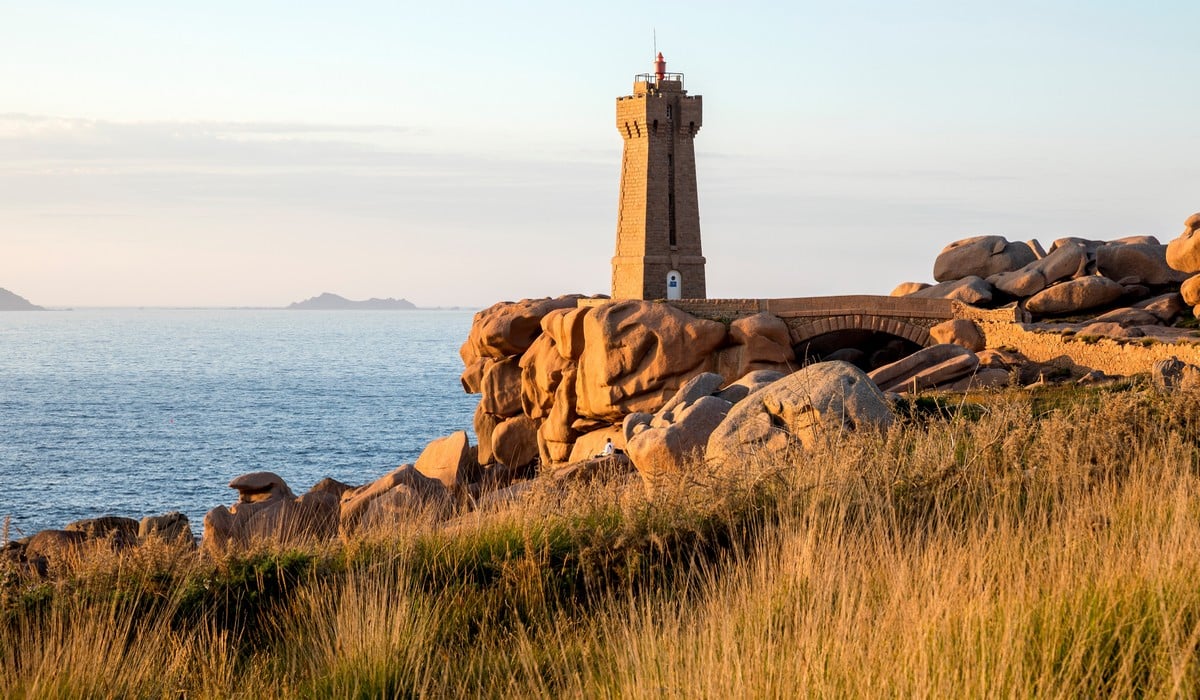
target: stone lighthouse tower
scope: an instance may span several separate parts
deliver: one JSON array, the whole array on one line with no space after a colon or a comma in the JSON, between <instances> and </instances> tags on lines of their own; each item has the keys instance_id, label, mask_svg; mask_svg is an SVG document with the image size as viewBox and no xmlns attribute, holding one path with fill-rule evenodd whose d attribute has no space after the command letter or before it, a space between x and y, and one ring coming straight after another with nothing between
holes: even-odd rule
<instances>
[{"instance_id":1,"label":"stone lighthouse tower","mask_svg":"<svg viewBox=\"0 0 1200 700\"><path fill-rule=\"evenodd\" d=\"M702 123L702 97L686 94L683 74L667 72L662 53L658 54L653 74L636 75L632 95L617 98L615 123L624 140L618 217L616 253L612 261L612 296L616 299L651 299L706 298L705 263L701 248L694 148L694 138Z\"/></svg>"}]
</instances>

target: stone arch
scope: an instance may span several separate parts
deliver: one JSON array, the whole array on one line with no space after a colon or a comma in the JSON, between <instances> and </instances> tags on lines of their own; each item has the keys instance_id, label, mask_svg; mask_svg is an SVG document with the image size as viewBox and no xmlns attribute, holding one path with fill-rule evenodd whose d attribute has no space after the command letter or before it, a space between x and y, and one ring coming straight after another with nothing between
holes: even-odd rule
<instances>
[{"instance_id":1,"label":"stone arch","mask_svg":"<svg viewBox=\"0 0 1200 700\"><path fill-rule=\"evenodd\" d=\"M863 314L832 316L813 319L795 319L801 323L788 324L793 345L801 345L819 336L840 331L853 330L869 331L888 334L910 341L922 347L928 347L934 343L926 327L892 317Z\"/></svg>"},{"instance_id":2,"label":"stone arch","mask_svg":"<svg viewBox=\"0 0 1200 700\"><path fill-rule=\"evenodd\" d=\"M845 315L820 318L795 319L802 322L789 325L794 351L804 364L829 359L836 359L848 361L867 371L889 364L932 344L932 340L926 328L907 321L884 316L864 315Z\"/></svg>"}]
</instances>

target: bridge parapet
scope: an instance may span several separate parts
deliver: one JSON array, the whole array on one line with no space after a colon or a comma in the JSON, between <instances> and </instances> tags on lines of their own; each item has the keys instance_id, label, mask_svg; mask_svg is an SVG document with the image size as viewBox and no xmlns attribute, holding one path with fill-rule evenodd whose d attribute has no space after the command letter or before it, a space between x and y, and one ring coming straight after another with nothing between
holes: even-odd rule
<instances>
[{"instance_id":1,"label":"bridge parapet","mask_svg":"<svg viewBox=\"0 0 1200 700\"><path fill-rule=\"evenodd\" d=\"M698 317L716 320L725 320L767 312L783 318L859 315L947 320L963 318L974 320L1024 322L1028 320L1014 304L997 309L984 309L953 300L869 295L842 295L798 298L753 299L692 299L661 301ZM580 299L579 306L598 306L612 302L606 299Z\"/></svg>"},{"instance_id":2,"label":"bridge parapet","mask_svg":"<svg viewBox=\"0 0 1200 700\"><path fill-rule=\"evenodd\" d=\"M736 319L764 312L780 317L788 325L794 344L801 344L828 333L851 330L859 330L891 334L924 346L933 343L927 330L945 320L966 319L984 322L1020 322L1028 320L1025 313L1014 304L998 309L982 309L955 300L865 295L844 295L799 298L759 299L691 299L662 301L696 317L728 323ZM612 302L602 299L580 299L580 306L598 306Z\"/></svg>"}]
</instances>

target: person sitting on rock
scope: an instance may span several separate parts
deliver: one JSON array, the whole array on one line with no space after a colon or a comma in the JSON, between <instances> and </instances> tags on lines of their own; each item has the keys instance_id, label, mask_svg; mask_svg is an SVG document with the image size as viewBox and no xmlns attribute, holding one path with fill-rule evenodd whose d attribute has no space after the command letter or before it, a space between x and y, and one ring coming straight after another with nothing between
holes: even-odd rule
<instances>
[{"instance_id":1,"label":"person sitting on rock","mask_svg":"<svg viewBox=\"0 0 1200 700\"><path fill-rule=\"evenodd\" d=\"M605 457L610 457L614 455L615 449L611 438L607 438L606 443L600 456Z\"/></svg>"}]
</instances>

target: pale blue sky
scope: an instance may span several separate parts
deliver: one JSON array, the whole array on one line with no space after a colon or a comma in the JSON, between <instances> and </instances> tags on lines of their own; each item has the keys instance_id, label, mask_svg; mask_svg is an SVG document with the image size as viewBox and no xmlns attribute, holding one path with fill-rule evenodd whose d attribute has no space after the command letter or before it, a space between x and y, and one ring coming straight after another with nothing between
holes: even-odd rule
<instances>
[{"instance_id":1,"label":"pale blue sky","mask_svg":"<svg viewBox=\"0 0 1200 700\"><path fill-rule=\"evenodd\" d=\"M484 305L501 298L609 290L621 142L613 125L613 99L629 91L633 74L649 70L652 28L672 70L686 72L689 91L705 96L705 125L696 142L710 296L792 296L856 292L885 293L901 280L928 280L935 253L952 239L987 233L1049 241L1065 235L1105 238L1148 232L1167 242L1200 206L1200 2L812 3L549 3L261 3L0 2L0 285L49 305L278 305L329 290L353 297L404 296L424 305Z\"/></svg>"}]
</instances>

